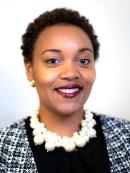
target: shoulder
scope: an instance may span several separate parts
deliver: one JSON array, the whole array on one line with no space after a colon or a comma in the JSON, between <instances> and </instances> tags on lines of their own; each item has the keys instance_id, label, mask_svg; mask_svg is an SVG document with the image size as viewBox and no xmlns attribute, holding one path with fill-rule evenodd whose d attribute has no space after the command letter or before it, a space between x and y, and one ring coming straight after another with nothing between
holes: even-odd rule
<instances>
[{"instance_id":1,"label":"shoulder","mask_svg":"<svg viewBox=\"0 0 130 173\"><path fill-rule=\"evenodd\" d=\"M121 152L124 150L125 151L126 151L129 158L130 160L130 122L126 120L120 118L110 117L106 115L99 114L96 116L99 116L102 130L103 130L103 132L108 149L111 150L112 148L116 151L117 150ZM120 150L119 148L120 145Z\"/></svg>"},{"instance_id":2,"label":"shoulder","mask_svg":"<svg viewBox=\"0 0 130 173\"><path fill-rule=\"evenodd\" d=\"M17 122L16 122L13 124L4 128L1 128L0 131L0 144L6 140L8 138L12 137L14 140L14 138L18 138L24 136L25 134L25 130L26 132L25 127L25 123L24 119L22 120L21 120Z\"/></svg>"},{"instance_id":3,"label":"shoulder","mask_svg":"<svg viewBox=\"0 0 130 173\"><path fill-rule=\"evenodd\" d=\"M100 121L101 125L105 138L106 136L106 141L108 138L110 142L110 140L115 140L116 143L116 140L121 142L125 141L123 142L127 141L127 144L128 142L130 146L130 122L126 120L119 118L111 117L106 115L100 114L97 115L100 116Z\"/></svg>"},{"instance_id":4,"label":"shoulder","mask_svg":"<svg viewBox=\"0 0 130 173\"><path fill-rule=\"evenodd\" d=\"M11 154L12 151L15 151L16 148L19 149L26 144L27 139L26 130L25 123L24 119L22 120L21 120L7 127L0 129L0 153L4 153L5 155L8 154L8 155Z\"/></svg>"},{"instance_id":5,"label":"shoulder","mask_svg":"<svg viewBox=\"0 0 130 173\"><path fill-rule=\"evenodd\" d=\"M100 116L100 120L102 128L104 131L119 133L120 132L121 134L121 132L125 134L128 134L130 137L130 122L126 120L119 118L111 117L106 115L100 114L97 115Z\"/></svg>"}]
</instances>

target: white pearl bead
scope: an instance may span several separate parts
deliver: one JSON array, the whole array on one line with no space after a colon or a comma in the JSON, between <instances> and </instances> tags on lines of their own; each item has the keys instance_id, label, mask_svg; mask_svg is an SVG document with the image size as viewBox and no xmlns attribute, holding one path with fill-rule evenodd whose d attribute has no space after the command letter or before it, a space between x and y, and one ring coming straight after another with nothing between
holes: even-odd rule
<instances>
[{"instance_id":1,"label":"white pearl bead","mask_svg":"<svg viewBox=\"0 0 130 173\"><path fill-rule=\"evenodd\" d=\"M39 127L39 123L37 123L32 121L30 124L30 127L34 129L34 128L38 128Z\"/></svg>"},{"instance_id":2,"label":"white pearl bead","mask_svg":"<svg viewBox=\"0 0 130 173\"><path fill-rule=\"evenodd\" d=\"M45 147L47 151L53 151L55 148L55 144L53 142L49 141L45 143Z\"/></svg>"},{"instance_id":3,"label":"white pearl bead","mask_svg":"<svg viewBox=\"0 0 130 173\"><path fill-rule=\"evenodd\" d=\"M46 133L46 129L42 128L44 129L37 129L39 128L33 130L33 136L37 135L35 134L40 134L38 135L43 134L45 137Z\"/></svg>"},{"instance_id":4,"label":"white pearl bead","mask_svg":"<svg viewBox=\"0 0 130 173\"><path fill-rule=\"evenodd\" d=\"M37 145L41 145L44 141L44 136L40 135L38 135L38 134L34 136L34 143Z\"/></svg>"},{"instance_id":5,"label":"white pearl bead","mask_svg":"<svg viewBox=\"0 0 130 173\"><path fill-rule=\"evenodd\" d=\"M75 148L76 147L74 143L69 143L64 146L65 151L69 152L74 150Z\"/></svg>"},{"instance_id":6,"label":"white pearl bead","mask_svg":"<svg viewBox=\"0 0 130 173\"><path fill-rule=\"evenodd\" d=\"M86 126L87 124L88 123L84 120L82 120L81 123L82 126Z\"/></svg>"},{"instance_id":7,"label":"white pearl bead","mask_svg":"<svg viewBox=\"0 0 130 173\"><path fill-rule=\"evenodd\" d=\"M56 147L61 147L62 143L61 137L59 136L57 136L57 140L55 140L55 143Z\"/></svg>"},{"instance_id":8,"label":"white pearl bead","mask_svg":"<svg viewBox=\"0 0 130 173\"><path fill-rule=\"evenodd\" d=\"M96 133L95 129L91 129L89 133L90 134L90 138L96 137Z\"/></svg>"},{"instance_id":9,"label":"white pearl bead","mask_svg":"<svg viewBox=\"0 0 130 173\"><path fill-rule=\"evenodd\" d=\"M83 147L86 143L86 142L83 137L79 137L76 141L76 146L81 147Z\"/></svg>"}]
</instances>

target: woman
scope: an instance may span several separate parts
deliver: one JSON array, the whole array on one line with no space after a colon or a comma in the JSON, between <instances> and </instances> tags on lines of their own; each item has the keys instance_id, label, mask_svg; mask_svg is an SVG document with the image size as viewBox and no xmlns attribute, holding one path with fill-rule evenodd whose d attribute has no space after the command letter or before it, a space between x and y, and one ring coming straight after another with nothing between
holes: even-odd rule
<instances>
[{"instance_id":1,"label":"woman","mask_svg":"<svg viewBox=\"0 0 130 173\"><path fill-rule=\"evenodd\" d=\"M60 8L42 14L29 25L23 37L21 49L22 49L27 76L31 86L36 87L39 98L39 108L34 115L24 120L15 123L9 127L2 129L0 133L0 172L4 173L11 172L42 172L83 173L87 172L96 173L106 173L110 172L117 173L130 172L130 123L126 121L112 118L102 115L98 115L88 110L84 110L84 105L90 94L96 76L95 67L95 63L98 58L99 52L99 43L95 34L92 26L84 16L80 16L78 12L64 8Z\"/></svg>"}]
</instances>

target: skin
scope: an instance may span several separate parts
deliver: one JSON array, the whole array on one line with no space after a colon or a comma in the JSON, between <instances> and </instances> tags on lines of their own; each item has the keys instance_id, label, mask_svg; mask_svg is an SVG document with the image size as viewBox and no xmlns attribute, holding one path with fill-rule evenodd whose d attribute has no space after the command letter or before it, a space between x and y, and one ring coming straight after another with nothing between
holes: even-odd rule
<instances>
[{"instance_id":1,"label":"skin","mask_svg":"<svg viewBox=\"0 0 130 173\"><path fill-rule=\"evenodd\" d=\"M33 62L25 64L27 76L29 80L34 79L37 92L39 96L40 107L40 111L39 115L40 121L45 123L47 128L52 131L56 132L58 135L63 136L63 135L70 136L76 131L79 130L80 123L83 118L84 112L83 107L89 96L91 92L92 87L95 80L96 73L95 72L95 65L93 49L92 43L87 35L83 30L76 26L59 24L47 28L43 30L36 41L35 46L33 52ZM83 88L75 97L67 98L57 92L55 89L65 85L69 85L71 84L75 85L79 85Z\"/></svg>"}]
</instances>

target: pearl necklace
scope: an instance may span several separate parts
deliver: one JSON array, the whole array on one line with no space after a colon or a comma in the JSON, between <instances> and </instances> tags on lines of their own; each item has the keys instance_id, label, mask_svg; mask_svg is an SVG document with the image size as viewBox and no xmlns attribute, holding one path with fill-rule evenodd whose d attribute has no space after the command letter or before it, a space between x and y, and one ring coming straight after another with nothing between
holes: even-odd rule
<instances>
[{"instance_id":1,"label":"pearl necklace","mask_svg":"<svg viewBox=\"0 0 130 173\"><path fill-rule=\"evenodd\" d=\"M63 137L60 136L55 133L48 130L46 128L44 123L40 123L38 118L39 112L39 110L31 117L30 122L30 126L33 130L33 134L34 140L35 145L40 145L44 143L45 141L45 148L47 151L51 151L55 149L57 146L57 148L62 147L66 150L64 151L70 152L74 150L75 150L76 147L81 147L85 146L85 144L89 142L90 138L92 138L96 137L96 132L94 128L93 127L95 126L96 122L93 118L93 113L88 110L85 111L85 117L81 122L81 128L79 132L74 132L72 136L72 137L63 136Z\"/></svg>"}]
</instances>

